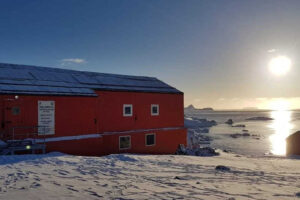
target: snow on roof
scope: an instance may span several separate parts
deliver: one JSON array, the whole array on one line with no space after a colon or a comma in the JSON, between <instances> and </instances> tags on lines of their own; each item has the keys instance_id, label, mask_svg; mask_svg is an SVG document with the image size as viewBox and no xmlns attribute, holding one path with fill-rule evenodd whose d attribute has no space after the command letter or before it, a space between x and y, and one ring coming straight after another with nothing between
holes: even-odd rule
<instances>
[{"instance_id":1,"label":"snow on roof","mask_svg":"<svg viewBox=\"0 0 300 200\"><path fill-rule=\"evenodd\" d=\"M126 91L146 92L165 93L183 93L178 90L155 78L151 77L135 76L121 75L101 73L71 70L55 68L42 67L23 65L10 64L0 63L0 93L7 94L30 94L53 95L65 95L88 96L97 96L94 90Z\"/></svg>"}]
</instances>

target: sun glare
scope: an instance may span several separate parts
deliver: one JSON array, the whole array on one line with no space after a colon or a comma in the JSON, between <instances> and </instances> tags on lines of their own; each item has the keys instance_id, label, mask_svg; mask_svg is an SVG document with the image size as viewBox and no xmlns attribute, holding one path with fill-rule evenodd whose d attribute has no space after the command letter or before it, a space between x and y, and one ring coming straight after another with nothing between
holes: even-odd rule
<instances>
[{"instance_id":1,"label":"sun glare","mask_svg":"<svg viewBox=\"0 0 300 200\"><path fill-rule=\"evenodd\" d=\"M290 107L290 102L283 98L279 98L281 99L275 99L271 101L268 103L268 107L273 110L271 113L271 117L274 119L270 125L269 126L274 132L269 138L271 142L271 152L276 155L285 155L286 151L286 143L285 139L287 138L290 133L293 126L291 122L291 111L289 111Z\"/></svg>"},{"instance_id":2,"label":"sun glare","mask_svg":"<svg viewBox=\"0 0 300 200\"><path fill-rule=\"evenodd\" d=\"M282 75L286 74L290 69L291 67L291 61L288 57L284 56L278 56L273 58L272 58L269 63L269 70L274 74L279 76Z\"/></svg>"},{"instance_id":3,"label":"sun glare","mask_svg":"<svg viewBox=\"0 0 300 200\"><path fill-rule=\"evenodd\" d=\"M278 111L272 111L271 116L274 119L273 122L269 127L273 129L274 130L274 134L272 134L269 138L271 142L271 150L273 154L278 155L285 155L286 151L286 139L290 134L291 130L293 126L290 121L291 121L291 111L288 111L280 110Z\"/></svg>"}]
</instances>

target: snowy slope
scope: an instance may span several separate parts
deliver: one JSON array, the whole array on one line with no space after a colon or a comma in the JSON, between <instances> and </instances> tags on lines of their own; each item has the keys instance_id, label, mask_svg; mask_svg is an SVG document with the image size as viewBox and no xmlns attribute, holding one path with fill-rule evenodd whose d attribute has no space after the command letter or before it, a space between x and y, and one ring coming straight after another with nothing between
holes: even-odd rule
<instances>
[{"instance_id":1,"label":"snowy slope","mask_svg":"<svg viewBox=\"0 0 300 200\"><path fill-rule=\"evenodd\" d=\"M73 156L55 153L44 155L0 156L0 186L0 199L118 199L175 199L179 198L190 199L293 199L300 190L300 160L277 158L250 158L224 153L216 157L201 157L166 155L114 155L103 157L87 157ZM225 165L232 169L228 172L215 171L216 165Z\"/></svg>"}]
</instances>

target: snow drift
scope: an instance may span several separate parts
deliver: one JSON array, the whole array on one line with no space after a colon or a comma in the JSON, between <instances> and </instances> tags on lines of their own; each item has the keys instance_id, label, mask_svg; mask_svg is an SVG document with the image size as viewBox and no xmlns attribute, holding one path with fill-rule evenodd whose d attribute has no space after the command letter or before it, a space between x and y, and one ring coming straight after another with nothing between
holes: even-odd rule
<instances>
[{"instance_id":1,"label":"snow drift","mask_svg":"<svg viewBox=\"0 0 300 200\"><path fill-rule=\"evenodd\" d=\"M0 156L0 164L1 168L0 175L0 199L12 199L16 200L39 199L43 200L56 199L74 200L91 199L234 199L244 200L249 199L296 199L300 192L299 185L300 175L299 170L300 160L277 158L253 158L224 153L215 157L205 157L166 155L113 155L102 157L89 157L73 156L56 153L40 155ZM225 166L231 170L222 170L221 166Z\"/></svg>"}]
</instances>

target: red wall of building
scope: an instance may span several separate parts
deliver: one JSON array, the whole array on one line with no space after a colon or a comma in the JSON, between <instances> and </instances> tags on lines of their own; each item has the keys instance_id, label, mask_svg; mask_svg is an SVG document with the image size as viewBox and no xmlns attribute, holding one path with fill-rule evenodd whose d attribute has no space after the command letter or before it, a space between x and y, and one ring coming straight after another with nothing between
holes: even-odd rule
<instances>
[{"instance_id":1,"label":"red wall of building","mask_svg":"<svg viewBox=\"0 0 300 200\"><path fill-rule=\"evenodd\" d=\"M77 134L106 132L115 131L120 131L146 129L172 127L183 127L183 111L183 95L179 94L136 93L132 92L117 92L97 91L99 97L77 97L55 96L21 96L16 100L13 101L21 107L21 115L22 123L17 125L33 126L37 126L38 116L38 101L55 101L55 115L56 135L65 136ZM123 117L123 104L133 104L133 117ZM159 116L151 116L151 104L159 104ZM3 105L3 100L14 99L14 96L1 96Z\"/></svg>"},{"instance_id":2,"label":"red wall of building","mask_svg":"<svg viewBox=\"0 0 300 200\"><path fill-rule=\"evenodd\" d=\"M79 140L69 140L65 141L47 142L46 145L46 151L49 152L54 152L54 151L75 155L83 155L94 156L107 155L103 153L104 149L103 143L103 139L102 137L100 138L81 139Z\"/></svg>"},{"instance_id":3,"label":"red wall of building","mask_svg":"<svg viewBox=\"0 0 300 200\"><path fill-rule=\"evenodd\" d=\"M183 105L183 94L170 94L148 93L122 92L98 91L99 99L99 127L101 132L114 131L139 130L140 129L163 128L166 127L183 127L184 123L183 116L184 116ZM133 117L123 117L123 104L133 104ZM151 104L159 104L159 116L151 116Z\"/></svg>"},{"instance_id":4,"label":"red wall of building","mask_svg":"<svg viewBox=\"0 0 300 200\"><path fill-rule=\"evenodd\" d=\"M95 138L76 140L65 141L55 142L47 142L47 152L57 151L70 154L79 155L86 155L95 156L112 154L125 153L131 153L154 154L175 154L178 144L182 144L186 145L186 131L183 127L183 129L169 130L162 130L149 132L149 131L124 134L111 134L107 135L105 134L100 138ZM131 149L119 150L119 136L131 136ZM151 146L146 146L146 134L150 133L155 133L155 145Z\"/></svg>"},{"instance_id":5,"label":"red wall of building","mask_svg":"<svg viewBox=\"0 0 300 200\"><path fill-rule=\"evenodd\" d=\"M171 130L148 131L143 132L123 134L104 135L103 139L103 143L107 152L104 152L104 154L108 154L108 152L113 153L135 153L137 152L147 154L174 154L179 144L183 144L186 145L186 129L182 128L183 129ZM119 136L131 136L131 149L119 150ZM146 146L146 140L145 135L150 133L154 133L156 138L156 144L152 146Z\"/></svg>"},{"instance_id":6,"label":"red wall of building","mask_svg":"<svg viewBox=\"0 0 300 200\"><path fill-rule=\"evenodd\" d=\"M91 134L97 132L97 123L95 123L96 115L97 98L93 97L82 97L48 96L19 96L19 98L14 101L14 96L2 96L2 102L10 101L10 107L16 105L20 107L20 119L17 124L17 122L13 120L11 124L6 124L6 128L16 126L38 126L38 100L47 101L55 101L55 135L49 135L46 137L69 136L81 134ZM6 107L2 104L2 111ZM4 119L7 121L8 119Z\"/></svg>"},{"instance_id":7,"label":"red wall of building","mask_svg":"<svg viewBox=\"0 0 300 200\"><path fill-rule=\"evenodd\" d=\"M4 118L3 120L4 116L4 112L3 99L2 101L3 97L3 96L0 95L0 113L1 111L0 116L0 132L4 131L4 126L3 128L4 124Z\"/></svg>"},{"instance_id":8,"label":"red wall of building","mask_svg":"<svg viewBox=\"0 0 300 200\"><path fill-rule=\"evenodd\" d=\"M55 135L47 135L47 138L91 134L100 133L104 133L101 138L96 138L55 142L47 142L47 151L59 151L72 154L81 155L103 155L113 153L166 153L173 153L176 151L178 144L186 144L186 129L182 128L184 126L183 95L178 94L141 93L129 92L97 91L98 97L55 96L28 96L19 95L19 99L15 99L15 95L0 95L0 108L1 112L0 121L3 121L4 111L6 108L15 105L19 106L21 113L17 116L19 120L14 119L12 124L6 124L6 128L17 126L38 126L38 101L55 101ZM114 132L130 131L128 130L140 130L130 134L132 147L127 150L119 150L119 136L124 134L109 133ZM153 146L145 146L145 134L150 132L156 134L156 144ZM123 117L123 104L133 104L133 117ZM151 116L151 104L159 104L159 116ZM181 127L181 129L163 130L160 128L170 128ZM155 129L155 131L148 131L145 129Z\"/></svg>"}]
</instances>

